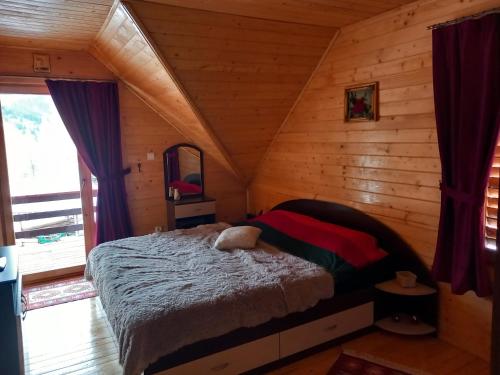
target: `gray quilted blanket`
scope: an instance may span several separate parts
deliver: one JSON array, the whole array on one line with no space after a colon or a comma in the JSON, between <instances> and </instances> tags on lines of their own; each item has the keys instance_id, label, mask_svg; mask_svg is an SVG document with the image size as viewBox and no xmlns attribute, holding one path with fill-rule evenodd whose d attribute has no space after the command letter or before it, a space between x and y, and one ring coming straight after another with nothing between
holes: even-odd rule
<instances>
[{"instance_id":1,"label":"gray quilted blanket","mask_svg":"<svg viewBox=\"0 0 500 375\"><path fill-rule=\"evenodd\" d=\"M93 249L88 258L85 273L87 279L93 279L105 311L116 336L119 347L119 359L125 375L140 374L146 367L164 355L171 353L182 347L205 339L219 336L241 327L252 327L263 323L275 317L281 317L293 312L302 311L313 306L321 299L333 296L333 280L330 274L316 265L260 243L257 249L221 251L212 247L221 231L230 226L224 222L190 229L123 239L102 244Z\"/></svg>"}]
</instances>

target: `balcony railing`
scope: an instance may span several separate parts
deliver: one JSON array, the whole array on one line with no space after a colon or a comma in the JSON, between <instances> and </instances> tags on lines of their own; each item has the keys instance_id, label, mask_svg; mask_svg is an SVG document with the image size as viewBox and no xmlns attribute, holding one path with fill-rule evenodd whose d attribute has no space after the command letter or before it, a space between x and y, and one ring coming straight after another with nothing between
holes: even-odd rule
<instances>
[{"instance_id":1,"label":"balcony railing","mask_svg":"<svg viewBox=\"0 0 500 375\"><path fill-rule=\"evenodd\" d=\"M83 230L83 225L82 221L76 218L82 214L82 208L78 207L49 210L38 210L33 205L48 202L56 202L80 199L80 191L71 191L69 192L63 192L43 194L19 196L15 196L11 198L13 209L13 219L14 223L20 223L16 226L15 235L15 239L24 239L57 234L64 234L71 233ZM63 220L56 221L44 220L47 222L34 225L24 230L22 225L37 220L52 219L54 218L66 218ZM24 210L18 209L19 205L28 205ZM93 197L97 196L97 190L93 190Z\"/></svg>"}]
</instances>

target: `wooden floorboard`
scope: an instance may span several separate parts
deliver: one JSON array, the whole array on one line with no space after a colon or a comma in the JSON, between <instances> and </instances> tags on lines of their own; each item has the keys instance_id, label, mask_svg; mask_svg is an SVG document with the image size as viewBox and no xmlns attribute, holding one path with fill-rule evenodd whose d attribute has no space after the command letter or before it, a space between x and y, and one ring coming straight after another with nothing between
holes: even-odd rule
<instances>
[{"instance_id":1,"label":"wooden floorboard","mask_svg":"<svg viewBox=\"0 0 500 375\"><path fill-rule=\"evenodd\" d=\"M85 264L86 259L84 237L82 236L70 236L61 238L58 242L39 244L36 239L20 240L16 241L17 247L19 254L19 266L20 272L24 275L28 275L50 271L65 268L69 268Z\"/></svg>"},{"instance_id":2,"label":"wooden floorboard","mask_svg":"<svg viewBox=\"0 0 500 375\"><path fill-rule=\"evenodd\" d=\"M29 311L23 326L25 365L27 375L56 374L121 374L122 369L118 362L118 347L98 297ZM431 337L406 337L380 332L375 332L324 351L270 372L273 375L325 375L343 349L377 357L396 364L413 368L437 375L477 375L488 374L488 363L447 343Z\"/></svg>"}]
</instances>

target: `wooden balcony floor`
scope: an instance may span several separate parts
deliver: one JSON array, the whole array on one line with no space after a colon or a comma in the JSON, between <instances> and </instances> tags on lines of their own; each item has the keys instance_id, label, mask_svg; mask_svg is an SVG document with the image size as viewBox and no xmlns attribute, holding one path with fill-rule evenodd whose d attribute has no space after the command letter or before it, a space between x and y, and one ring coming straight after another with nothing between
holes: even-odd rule
<instances>
[{"instance_id":1,"label":"wooden balcony floor","mask_svg":"<svg viewBox=\"0 0 500 375\"><path fill-rule=\"evenodd\" d=\"M84 239L83 235L71 236L61 238L59 241L43 244L39 244L36 239L24 239L16 241L19 253L19 270L23 275L27 275L67 268L84 265L86 261Z\"/></svg>"}]
</instances>

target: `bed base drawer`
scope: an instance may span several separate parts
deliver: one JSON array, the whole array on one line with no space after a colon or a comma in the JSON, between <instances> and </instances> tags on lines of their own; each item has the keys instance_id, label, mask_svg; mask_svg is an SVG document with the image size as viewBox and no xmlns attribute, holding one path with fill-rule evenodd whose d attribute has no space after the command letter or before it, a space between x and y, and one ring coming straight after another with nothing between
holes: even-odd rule
<instances>
[{"instance_id":1,"label":"bed base drawer","mask_svg":"<svg viewBox=\"0 0 500 375\"><path fill-rule=\"evenodd\" d=\"M264 365L279 359L279 334L274 334L233 348L204 357L158 373L162 375L186 375L201 374L206 375L210 374L219 375L232 375L241 373Z\"/></svg>"},{"instance_id":2,"label":"bed base drawer","mask_svg":"<svg viewBox=\"0 0 500 375\"><path fill-rule=\"evenodd\" d=\"M283 358L337 338L373 325L373 302L369 302L340 312L315 321L298 326L284 331L280 333L280 358Z\"/></svg>"},{"instance_id":3,"label":"bed base drawer","mask_svg":"<svg viewBox=\"0 0 500 375\"><path fill-rule=\"evenodd\" d=\"M311 348L324 343L373 325L373 302L370 302L327 316L318 320L312 321L278 333L192 361L154 374L158 375L196 375L200 374L229 375L237 374L261 367L267 364Z\"/></svg>"},{"instance_id":4,"label":"bed base drawer","mask_svg":"<svg viewBox=\"0 0 500 375\"><path fill-rule=\"evenodd\" d=\"M216 210L215 201L209 201L205 202L176 205L175 208L175 218L177 219L198 216L215 214Z\"/></svg>"}]
</instances>

